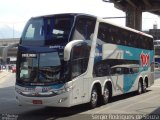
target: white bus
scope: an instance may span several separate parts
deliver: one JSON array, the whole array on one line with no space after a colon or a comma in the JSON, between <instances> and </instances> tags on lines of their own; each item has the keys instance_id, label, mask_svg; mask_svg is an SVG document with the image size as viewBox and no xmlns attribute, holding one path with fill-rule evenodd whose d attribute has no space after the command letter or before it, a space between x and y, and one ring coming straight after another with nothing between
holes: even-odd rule
<instances>
[{"instance_id":1,"label":"white bus","mask_svg":"<svg viewBox=\"0 0 160 120\"><path fill-rule=\"evenodd\" d=\"M156 47L160 47L160 40L154 40L154 46Z\"/></svg>"},{"instance_id":2,"label":"white bus","mask_svg":"<svg viewBox=\"0 0 160 120\"><path fill-rule=\"evenodd\" d=\"M83 14L54 14L56 15L43 16L31 18L26 25L23 32L18 48L16 81L15 90L16 98L19 104L24 105L37 105L61 107L69 107L80 104L88 103L91 108L95 108L99 102L101 104L106 104L111 97L131 92L136 91L140 94L146 91L146 88L150 86L154 83L154 53L153 40L152 36L146 34L139 31L113 24L103 19L94 16Z\"/></svg>"}]
</instances>

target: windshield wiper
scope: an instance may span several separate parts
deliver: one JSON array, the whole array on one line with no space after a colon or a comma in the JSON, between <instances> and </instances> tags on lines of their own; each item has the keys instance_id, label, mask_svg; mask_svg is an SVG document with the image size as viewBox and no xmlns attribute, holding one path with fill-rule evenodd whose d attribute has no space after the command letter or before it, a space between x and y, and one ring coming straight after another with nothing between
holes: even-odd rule
<instances>
[{"instance_id":1,"label":"windshield wiper","mask_svg":"<svg viewBox=\"0 0 160 120\"><path fill-rule=\"evenodd\" d=\"M38 70L44 72L45 72L49 74L53 74L53 75L57 74L61 71L61 67L59 66L55 67L43 67Z\"/></svg>"}]
</instances>

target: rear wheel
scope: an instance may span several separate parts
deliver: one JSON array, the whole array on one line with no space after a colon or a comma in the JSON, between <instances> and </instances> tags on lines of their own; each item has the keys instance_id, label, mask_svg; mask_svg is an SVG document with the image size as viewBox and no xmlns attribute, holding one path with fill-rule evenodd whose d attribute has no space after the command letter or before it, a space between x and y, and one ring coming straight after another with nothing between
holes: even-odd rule
<instances>
[{"instance_id":1,"label":"rear wheel","mask_svg":"<svg viewBox=\"0 0 160 120\"><path fill-rule=\"evenodd\" d=\"M90 108L95 108L97 106L98 100L98 95L96 87L93 87L91 94L91 97L89 105Z\"/></svg>"},{"instance_id":2,"label":"rear wheel","mask_svg":"<svg viewBox=\"0 0 160 120\"><path fill-rule=\"evenodd\" d=\"M146 81L144 81L143 86L143 92L146 92L147 88L147 84Z\"/></svg>"},{"instance_id":3,"label":"rear wheel","mask_svg":"<svg viewBox=\"0 0 160 120\"><path fill-rule=\"evenodd\" d=\"M102 97L102 104L107 104L109 100L109 96L110 92L107 85L106 85L104 89L104 91Z\"/></svg>"},{"instance_id":4,"label":"rear wheel","mask_svg":"<svg viewBox=\"0 0 160 120\"><path fill-rule=\"evenodd\" d=\"M142 94L143 88L142 82L139 81L138 86L137 94Z\"/></svg>"}]
</instances>

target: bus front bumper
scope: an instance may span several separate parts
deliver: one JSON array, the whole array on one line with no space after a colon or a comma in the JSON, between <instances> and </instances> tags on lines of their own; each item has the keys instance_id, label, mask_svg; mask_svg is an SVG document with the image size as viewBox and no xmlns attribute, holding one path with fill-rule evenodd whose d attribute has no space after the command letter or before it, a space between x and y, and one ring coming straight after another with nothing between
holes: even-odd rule
<instances>
[{"instance_id":1,"label":"bus front bumper","mask_svg":"<svg viewBox=\"0 0 160 120\"><path fill-rule=\"evenodd\" d=\"M59 107L71 107L71 101L70 103L71 99L71 92L67 92L57 95L49 97L30 97L24 96L16 92L15 93L16 99L20 106L21 105L33 105L44 106Z\"/></svg>"}]
</instances>

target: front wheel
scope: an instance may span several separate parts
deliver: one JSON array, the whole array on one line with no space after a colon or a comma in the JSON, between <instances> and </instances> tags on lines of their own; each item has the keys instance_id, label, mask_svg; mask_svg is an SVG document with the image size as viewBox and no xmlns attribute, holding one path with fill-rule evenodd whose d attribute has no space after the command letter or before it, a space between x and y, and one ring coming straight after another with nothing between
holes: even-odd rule
<instances>
[{"instance_id":1,"label":"front wheel","mask_svg":"<svg viewBox=\"0 0 160 120\"><path fill-rule=\"evenodd\" d=\"M93 87L91 94L90 104L89 102L90 109L91 108L95 108L97 106L98 100L98 95L96 87Z\"/></svg>"}]
</instances>

